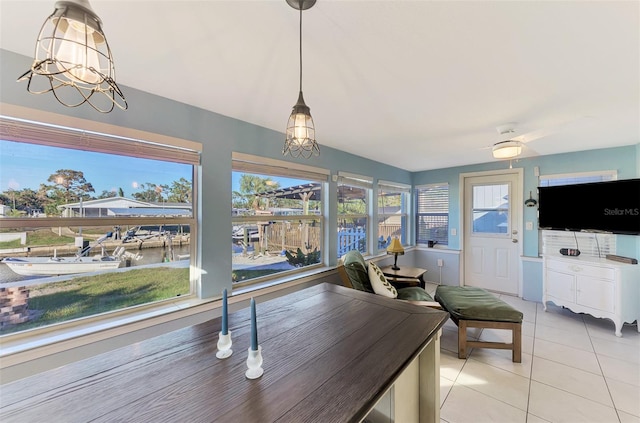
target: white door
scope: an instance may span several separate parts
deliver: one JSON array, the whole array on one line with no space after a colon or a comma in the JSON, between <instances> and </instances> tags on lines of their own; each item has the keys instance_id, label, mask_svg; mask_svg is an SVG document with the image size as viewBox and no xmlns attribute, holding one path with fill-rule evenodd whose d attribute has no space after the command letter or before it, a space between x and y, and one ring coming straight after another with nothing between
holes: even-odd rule
<instances>
[{"instance_id":1,"label":"white door","mask_svg":"<svg viewBox=\"0 0 640 423\"><path fill-rule=\"evenodd\" d=\"M519 215L522 195L519 191L520 181L520 173L513 173L464 177L464 285L480 287L493 291L517 295L519 294L519 271L520 253Z\"/></svg>"}]
</instances>

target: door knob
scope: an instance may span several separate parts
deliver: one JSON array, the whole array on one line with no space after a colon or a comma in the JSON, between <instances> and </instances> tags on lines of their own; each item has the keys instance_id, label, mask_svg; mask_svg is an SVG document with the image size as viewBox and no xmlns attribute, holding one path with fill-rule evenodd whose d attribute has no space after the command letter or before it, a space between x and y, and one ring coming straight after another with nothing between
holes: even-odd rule
<instances>
[{"instance_id":1,"label":"door knob","mask_svg":"<svg viewBox=\"0 0 640 423\"><path fill-rule=\"evenodd\" d=\"M514 238L512 239L512 243L517 243L518 241L518 239Z\"/></svg>"}]
</instances>

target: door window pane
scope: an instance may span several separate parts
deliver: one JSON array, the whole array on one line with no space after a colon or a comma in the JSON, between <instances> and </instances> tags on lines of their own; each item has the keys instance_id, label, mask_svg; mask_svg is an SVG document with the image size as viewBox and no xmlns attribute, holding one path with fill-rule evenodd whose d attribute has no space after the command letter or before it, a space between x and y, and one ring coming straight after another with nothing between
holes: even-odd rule
<instances>
[{"instance_id":1,"label":"door window pane","mask_svg":"<svg viewBox=\"0 0 640 423\"><path fill-rule=\"evenodd\" d=\"M509 188L508 184L494 184L492 185L475 185L473 188L473 212L472 210L473 218L472 227L474 233L493 234L507 234L509 226Z\"/></svg>"}]
</instances>

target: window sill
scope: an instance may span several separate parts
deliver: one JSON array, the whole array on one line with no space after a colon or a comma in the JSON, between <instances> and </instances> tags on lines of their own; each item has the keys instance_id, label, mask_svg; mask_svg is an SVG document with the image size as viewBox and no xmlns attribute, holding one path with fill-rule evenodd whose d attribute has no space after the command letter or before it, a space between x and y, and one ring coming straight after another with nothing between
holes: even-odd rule
<instances>
[{"instance_id":1,"label":"window sill","mask_svg":"<svg viewBox=\"0 0 640 423\"><path fill-rule=\"evenodd\" d=\"M127 333L162 323L169 320L191 314L213 309L214 305L212 299L204 300L191 296L185 298L175 299L82 319L75 322L66 322L42 328L37 328L23 332L2 336L2 350L0 354L1 362L0 369L37 358Z\"/></svg>"}]
</instances>

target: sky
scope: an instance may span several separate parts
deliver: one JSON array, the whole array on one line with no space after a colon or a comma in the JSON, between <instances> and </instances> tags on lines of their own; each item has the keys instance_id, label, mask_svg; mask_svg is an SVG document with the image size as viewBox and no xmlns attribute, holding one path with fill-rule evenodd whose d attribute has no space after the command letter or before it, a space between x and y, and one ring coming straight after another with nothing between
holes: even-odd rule
<instances>
[{"instance_id":1,"label":"sky","mask_svg":"<svg viewBox=\"0 0 640 423\"><path fill-rule=\"evenodd\" d=\"M191 181L191 169L190 165L83 151L0 140L0 191L4 192L9 189L20 190L27 188L37 191L41 183L50 184L47 179L59 169L69 169L83 172L86 181L92 184L95 190L94 196L98 196L104 190L115 192L122 188L127 198L140 189L140 184L148 183L169 185L182 177Z\"/></svg>"},{"instance_id":2,"label":"sky","mask_svg":"<svg viewBox=\"0 0 640 423\"><path fill-rule=\"evenodd\" d=\"M170 184L182 177L191 181L191 165L100 153L0 140L0 193L10 189L17 190L28 188L37 191L41 183L52 184L46 180L59 169L69 169L83 172L86 181L92 184L95 190L94 196L100 195L104 190L117 193L119 188L123 189L125 197L131 197L134 192L140 191L140 184L152 183L159 185ZM286 187L307 183L310 181L271 176L272 180L278 182L280 187ZM232 190L239 191L239 181L242 173L232 172Z\"/></svg>"}]
</instances>

